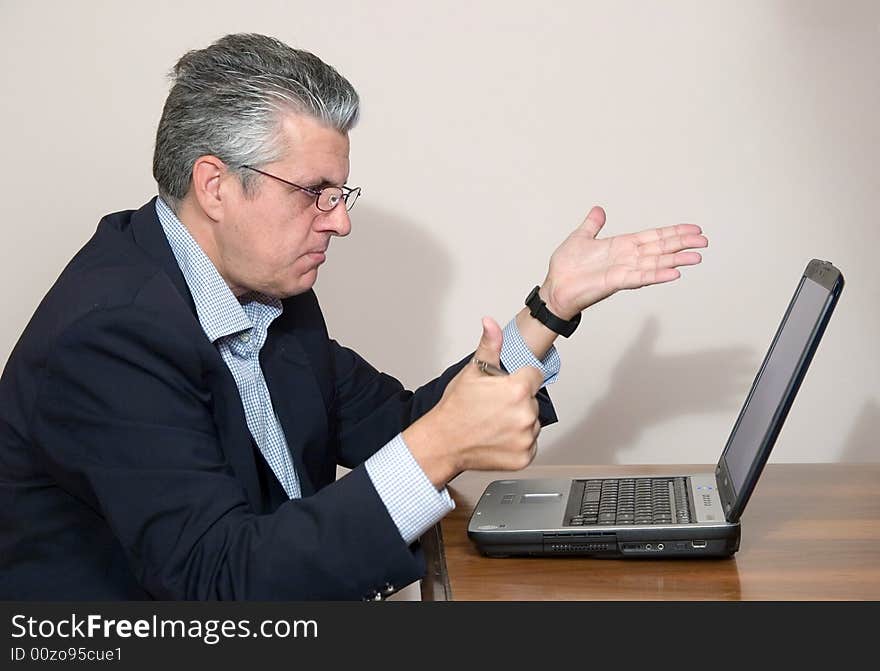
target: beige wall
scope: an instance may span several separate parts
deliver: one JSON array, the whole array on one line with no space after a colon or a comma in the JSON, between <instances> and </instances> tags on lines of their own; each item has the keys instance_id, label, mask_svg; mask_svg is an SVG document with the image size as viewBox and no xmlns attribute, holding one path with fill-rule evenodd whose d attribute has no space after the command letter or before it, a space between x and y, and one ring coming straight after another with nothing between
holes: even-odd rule
<instances>
[{"instance_id":1,"label":"beige wall","mask_svg":"<svg viewBox=\"0 0 880 671\"><path fill-rule=\"evenodd\" d=\"M560 345L565 367L553 394L562 422L544 432L538 462L714 462L802 269L812 256L834 261L846 274L848 287L774 453L776 461L877 461L880 457L880 356L880 272L878 268L880 3L874 2L471 2L235 2L35 2L0 0L0 115L4 149L0 169L0 280L5 288L0 336L1 365L46 289L106 212L139 206L155 193L150 171L153 136L168 84L163 77L178 56L231 31L263 31L317 53L348 76L363 95L363 122L352 134L352 183L365 186L350 238L335 241L317 287L333 334L406 383L415 386L475 345L483 313L505 321L543 275L550 252L595 202L606 207L608 234L682 222L700 223L712 240L704 263L675 284L619 295L588 311L576 336Z\"/></svg>"}]
</instances>

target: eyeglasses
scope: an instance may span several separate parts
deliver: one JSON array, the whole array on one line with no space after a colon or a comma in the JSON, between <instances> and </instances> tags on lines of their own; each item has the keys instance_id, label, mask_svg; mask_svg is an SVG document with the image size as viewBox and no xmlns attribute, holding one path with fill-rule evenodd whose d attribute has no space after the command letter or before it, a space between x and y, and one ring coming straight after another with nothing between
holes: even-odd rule
<instances>
[{"instance_id":1,"label":"eyeglasses","mask_svg":"<svg viewBox=\"0 0 880 671\"><path fill-rule=\"evenodd\" d=\"M338 205L340 201L344 202L347 210L352 209L361 192L361 187L351 188L347 187L327 186L318 190L299 185L267 172L260 170L249 165L244 165L241 167L250 170L306 192L315 196L315 204L318 209L324 212L332 211Z\"/></svg>"}]
</instances>

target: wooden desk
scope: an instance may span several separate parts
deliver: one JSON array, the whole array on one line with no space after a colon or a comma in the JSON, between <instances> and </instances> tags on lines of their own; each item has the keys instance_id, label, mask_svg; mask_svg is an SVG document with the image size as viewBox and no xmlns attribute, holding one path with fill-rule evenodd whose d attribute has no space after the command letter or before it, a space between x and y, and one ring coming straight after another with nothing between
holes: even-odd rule
<instances>
[{"instance_id":1,"label":"wooden desk","mask_svg":"<svg viewBox=\"0 0 880 671\"><path fill-rule=\"evenodd\" d=\"M428 573L422 583L422 600L745 600L880 600L880 464L768 464L743 516L740 551L730 559L600 559L569 557L529 558L488 558L479 554L467 536L467 524L475 504L489 482L496 479L536 477L575 477L626 472L669 474L698 469L711 472L714 467L658 466L533 466L519 473L467 472L455 479L449 488L458 508L422 538L428 562Z\"/></svg>"}]
</instances>

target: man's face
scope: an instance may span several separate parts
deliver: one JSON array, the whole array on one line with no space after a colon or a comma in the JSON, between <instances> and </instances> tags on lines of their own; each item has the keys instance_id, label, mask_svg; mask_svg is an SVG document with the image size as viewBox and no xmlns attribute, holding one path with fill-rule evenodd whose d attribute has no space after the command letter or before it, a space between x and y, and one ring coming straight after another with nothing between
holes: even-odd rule
<instances>
[{"instance_id":1,"label":"man's face","mask_svg":"<svg viewBox=\"0 0 880 671\"><path fill-rule=\"evenodd\" d=\"M348 236L351 226L345 204L341 202L329 213L316 208L314 195L287 185L269 177L253 173L256 188L247 197L234 173L227 173L223 180L223 218L215 223L216 266L236 295L251 291L258 291L277 298L283 298L307 291L315 284L319 267L324 261L331 236ZM282 123L284 159L257 168L299 185L317 190L325 186L341 186L346 182L349 172L349 141L346 135L305 116L288 113Z\"/></svg>"}]
</instances>

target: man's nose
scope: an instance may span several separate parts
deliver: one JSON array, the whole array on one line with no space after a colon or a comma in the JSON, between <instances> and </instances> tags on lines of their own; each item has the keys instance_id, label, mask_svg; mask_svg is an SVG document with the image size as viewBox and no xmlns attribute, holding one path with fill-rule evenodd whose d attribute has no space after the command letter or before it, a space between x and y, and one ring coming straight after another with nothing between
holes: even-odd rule
<instances>
[{"instance_id":1,"label":"man's nose","mask_svg":"<svg viewBox=\"0 0 880 671\"><path fill-rule=\"evenodd\" d=\"M347 236L351 230L351 220L347 209L342 202L332 210L322 215L319 219L319 230L326 231L341 237Z\"/></svg>"}]
</instances>

